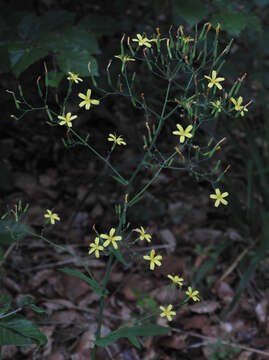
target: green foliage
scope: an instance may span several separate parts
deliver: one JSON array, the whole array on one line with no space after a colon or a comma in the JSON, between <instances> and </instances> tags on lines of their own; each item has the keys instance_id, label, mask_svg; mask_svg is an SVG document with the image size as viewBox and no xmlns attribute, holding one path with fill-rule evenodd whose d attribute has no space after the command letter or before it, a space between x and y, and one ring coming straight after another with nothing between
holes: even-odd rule
<instances>
[{"instance_id":1,"label":"green foliage","mask_svg":"<svg viewBox=\"0 0 269 360\"><path fill-rule=\"evenodd\" d=\"M104 337L102 337L95 341L96 345L103 347L107 346L115 342L121 338L127 338L131 343L138 348L140 348L140 344L138 340L139 336L143 337L161 335L169 333L172 329L169 327L165 327L157 325L151 324L142 325L131 327L124 326L119 329L112 332L108 335Z\"/></svg>"},{"instance_id":2,"label":"green foliage","mask_svg":"<svg viewBox=\"0 0 269 360\"><path fill-rule=\"evenodd\" d=\"M30 306L36 313L43 313L46 311L34 305L33 301L30 297L25 297L20 300L18 304L19 308L15 309L16 310L12 309L10 296L6 295L0 295L0 348L5 345L9 345L24 346L32 344L35 344L39 347L46 345L47 341L46 337L38 328L35 324L28 320L23 316L17 313L22 310L22 308L26 306Z\"/></svg>"},{"instance_id":3,"label":"green foliage","mask_svg":"<svg viewBox=\"0 0 269 360\"><path fill-rule=\"evenodd\" d=\"M144 312L150 311L152 313L157 313L158 309L157 303L156 300L149 295L141 293L141 292L136 289L132 289L132 292L138 297L137 304L140 308L141 307Z\"/></svg>"},{"instance_id":4,"label":"green foliage","mask_svg":"<svg viewBox=\"0 0 269 360\"><path fill-rule=\"evenodd\" d=\"M211 353L209 357L209 360L233 360L235 357L240 351L241 350L237 348L232 346L229 346L229 342L226 342L226 344L223 344L221 340L218 340L217 342L213 344L209 344L209 348L211 348Z\"/></svg>"},{"instance_id":5,"label":"green foliage","mask_svg":"<svg viewBox=\"0 0 269 360\"><path fill-rule=\"evenodd\" d=\"M92 287L96 294L100 295L98 296L103 296L103 295L108 292L102 288L96 281L88 276L87 276L79 271L71 269L65 268L60 269L60 271L61 271L68 274L72 276L74 276L86 282L86 283Z\"/></svg>"},{"instance_id":6,"label":"green foliage","mask_svg":"<svg viewBox=\"0 0 269 360\"><path fill-rule=\"evenodd\" d=\"M63 77L62 73L66 73L70 71L78 73L82 76L89 76L87 63L91 62L91 71L98 77L97 63L94 55L101 53L97 41L96 34L86 29L83 23L74 25L74 14L64 10L58 10L52 9L42 16L38 16L33 13L27 12L9 12L5 9L5 19L1 17L0 40L0 53L3 60L1 63L0 72L5 72L10 68L15 75L17 77L31 65L39 60L51 55L55 58L57 67L54 70L54 76L50 78L49 86L57 86ZM14 22L19 24L16 28Z\"/></svg>"}]
</instances>

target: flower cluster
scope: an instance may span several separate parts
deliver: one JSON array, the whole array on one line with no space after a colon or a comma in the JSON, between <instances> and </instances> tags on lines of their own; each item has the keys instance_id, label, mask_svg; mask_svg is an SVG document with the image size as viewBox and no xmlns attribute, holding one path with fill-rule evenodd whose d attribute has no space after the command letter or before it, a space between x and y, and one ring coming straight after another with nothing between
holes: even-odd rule
<instances>
[{"instance_id":1,"label":"flower cluster","mask_svg":"<svg viewBox=\"0 0 269 360\"><path fill-rule=\"evenodd\" d=\"M172 311L173 306L174 305L170 304L165 308L164 306L160 306L160 310L162 311L160 315L162 317L167 317L168 321L172 321L172 316L176 316L176 312L174 311ZM199 301L200 301L199 295L199 291L197 290L193 290L192 287L188 286L187 292L186 290L185 293L187 296L186 302L187 301L190 299L191 299L196 302ZM181 277L177 275L172 276L174 275L169 274L168 277L171 281L172 281L173 285L178 285L180 289L183 285L184 279Z\"/></svg>"},{"instance_id":2,"label":"flower cluster","mask_svg":"<svg viewBox=\"0 0 269 360\"><path fill-rule=\"evenodd\" d=\"M108 234L101 234L95 238L94 242L93 242L89 244L90 248L88 253L90 254L94 253L96 258L99 258L100 256L100 251L102 251L111 244L116 251L118 248L117 240L118 241L122 240L122 237L118 235L115 235L116 231L116 229L115 228L111 228ZM100 243L99 245L100 239L105 239L105 242L101 245Z\"/></svg>"},{"instance_id":3,"label":"flower cluster","mask_svg":"<svg viewBox=\"0 0 269 360\"><path fill-rule=\"evenodd\" d=\"M78 95L83 101L80 102L78 106L81 107L85 106L85 109L88 110L90 109L91 105L99 105L100 101L96 99L91 99L91 89L88 89L86 94L80 93ZM77 115L72 115L71 112L66 113L68 114L63 114L58 116L58 119L61 120L58 124L61 125L65 125L69 128L73 127L72 126L72 121L77 118ZM79 77L79 74L75 74L71 72L68 72L69 76L66 78L71 82L78 83L83 81L84 80Z\"/></svg>"}]
</instances>

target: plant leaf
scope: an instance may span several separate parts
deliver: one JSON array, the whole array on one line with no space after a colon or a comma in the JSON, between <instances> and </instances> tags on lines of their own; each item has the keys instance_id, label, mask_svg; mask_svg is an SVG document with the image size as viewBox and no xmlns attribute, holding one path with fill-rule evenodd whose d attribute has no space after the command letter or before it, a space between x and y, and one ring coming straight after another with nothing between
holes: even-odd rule
<instances>
[{"instance_id":1,"label":"plant leaf","mask_svg":"<svg viewBox=\"0 0 269 360\"><path fill-rule=\"evenodd\" d=\"M165 334L173 330L169 327L165 327L157 325L152 324L148 324L146 325L137 326L131 327L123 327L117 330L110 333L110 334L95 341L95 344L99 346L104 347L109 345L115 342L119 339L124 337L128 339L132 344L138 347L139 347L139 343L137 339L138 336L153 336Z\"/></svg>"},{"instance_id":2,"label":"plant leaf","mask_svg":"<svg viewBox=\"0 0 269 360\"><path fill-rule=\"evenodd\" d=\"M23 346L33 344L37 344L40 348L40 346L44 346L47 342L47 337L42 333L40 331L34 324L26 319L20 315L12 315L7 317L0 320L0 347L6 345L10 345Z\"/></svg>"},{"instance_id":3,"label":"plant leaf","mask_svg":"<svg viewBox=\"0 0 269 360\"><path fill-rule=\"evenodd\" d=\"M61 268L59 270L72 276L78 277L79 278L84 281L93 288L93 289L100 297L104 295L104 293L107 293L107 290L103 289L94 279L92 279L81 272L79 271L67 268Z\"/></svg>"},{"instance_id":4,"label":"plant leaf","mask_svg":"<svg viewBox=\"0 0 269 360\"><path fill-rule=\"evenodd\" d=\"M186 0L173 0L173 11L174 23L179 25L180 21L181 23L180 18L183 18L190 26L194 26L195 25L202 20L205 19L208 13L208 8L204 1L200 0L184 1Z\"/></svg>"}]
</instances>

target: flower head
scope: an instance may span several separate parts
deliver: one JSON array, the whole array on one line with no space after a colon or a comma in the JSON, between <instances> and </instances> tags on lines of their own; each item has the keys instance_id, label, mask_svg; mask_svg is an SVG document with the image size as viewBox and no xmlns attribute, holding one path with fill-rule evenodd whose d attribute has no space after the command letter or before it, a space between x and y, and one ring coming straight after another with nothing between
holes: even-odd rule
<instances>
[{"instance_id":1,"label":"flower head","mask_svg":"<svg viewBox=\"0 0 269 360\"><path fill-rule=\"evenodd\" d=\"M223 198L226 197L230 194L227 192L221 193L219 188L216 188L215 190L215 194L211 194L209 198L216 199L215 203L215 207L218 207L220 204L221 203L225 205L229 204L228 203L228 201Z\"/></svg>"},{"instance_id":2,"label":"flower head","mask_svg":"<svg viewBox=\"0 0 269 360\"><path fill-rule=\"evenodd\" d=\"M117 55L113 56L119 59L124 63L128 62L129 61L134 61L136 60L128 56L128 54L124 55L118 54L120 55Z\"/></svg>"},{"instance_id":3,"label":"flower head","mask_svg":"<svg viewBox=\"0 0 269 360\"><path fill-rule=\"evenodd\" d=\"M180 288L181 287L182 287L184 279L183 278L178 276L179 275L171 276L173 275L168 275L168 277L174 284L178 284Z\"/></svg>"},{"instance_id":4,"label":"flower head","mask_svg":"<svg viewBox=\"0 0 269 360\"><path fill-rule=\"evenodd\" d=\"M100 237L106 240L103 245L105 247L109 246L111 242L114 248L114 249L118 249L118 246L116 242L117 241L123 240L121 236L114 236L116 230L114 229L116 228L111 228L109 232L109 234L101 234Z\"/></svg>"},{"instance_id":5,"label":"flower head","mask_svg":"<svg viewBox=\"0 0 269 360\"><path fill-rule=\"evenodd\" d=\"M95 257L98 258L100 257L99 252L100 251L101 251L105 248L101 245L99 245L99 239L100 241L99 237L96 237L94 241L94 243L90 243L90 248L88 253L91 254L94 252L95 253Z\"/></svg>"},{"instance_id":6,"label":"flower head","mask_svg":"<svg viewBox=\"0 0 269 360\"><path fill-rule=\"evenodd\" d=\"M62 116L58 116L58 120L59 119L63 121L59 122L59 125L64 125L66 124L68 128L72 127L72 125L71 121L75 119L76 117L77 119L77 115L73 115L72 117L71 112L68 112L65 117L64 115Z\"/></svg>"},{"instance_id":7,"label":"flower head","mask_svg":"<svg viewBox=\"0 0 269 360\"><path fill-rule=\"evenodd\" d=\"M46 210L47 212L48 213L44 215L45 218L49 218L49 219L51 223L51 224L55 224L55 220L60 221L60 219L58 215L59 214L53 213L52 212L52 211L48 209Z\"/></svg>"},{"instance_id":8,"label":"flower head","mask_svg":"<svg viewBox=\"0 0 269 360\"><path fill-rule=\"evenodd\" d=\"M155 266L155 265L160 266L161 266L161 264L160 260L162 260L162 256L160 255L156 255L155 257L155 251L153 248L150 253L150 255L143 256L144 259L150 261L150 270L154 270Z\"/></svg>"},{"instance_id":9,"label":"flower head","mask_svg":"<svg viewBox=\"0 0 269 360\"><path fill-rule=\"evenodd\" d=\"M79 107L81 107L85 106L86 110L89 110L91 106L91 104L95 105L99 105L100 101L95 99L91 99L91 89L88 89L86 95L81 93L78 94L79 97L83 99L83 101L79 103Z\"/></svg>"},{"instance_id":10,"label":"flower head","mask_svg":"<svg viewBox=\"0 0 269 360\"><path fill-rule=\"evenodd\" d=\"M138 228L137 228L132 231L134 231L139 233L140 234L139 239L142 240L146 239L149 242L151 242L151 235L146 233L145 229L144 229L142 225L139 230Z\"/></svg>"},{"instance_id":11,"label":"flower head","mask_svg":"<svg viewBox=\"0 0 269 360\"><path fill-rule=\"evenodd\" d=\"M173 307L174 306L170 304L170 305L166 306L168 307L166 308L162 306L160 306L160 308L163 312L159 315L162 317L167 317L168 321L171 321L172 320L172 316L175 316L176 314L176 312L175 311L171 311Z\"/></svg>"},{"instance_id":12,"label":"flower head","mask_svg":"<svg viewBox=\"0 0 269 360\"><path fill-rule=\"evenodd\" d=\"M137 34L137 39L132 39L132 41L137 42L138 42L138 45L141 46L145 46L150 48L152 45L150 43L151 39L150 41L147 37L142 37L141 34Z\"/></svg>"},{"instance_id":13,"label":"flower head","mask_svg":"<svg viewBox=\"0 0 269 360\"><path fill-rule=\"evenodd\" d=\"M233 110L239 111L241 116L244 116L244 111L247 112L248 112L248 110L246 106L244 105L242 105L243 100L242 96L239 96L237 100L232 97L233 98L230 98L231 101L235 106Z\"/></svg>"},{"instance_id":14,"label":"flower head","mask_svg":"<svg viewBox=\"0 0 269 360\"><path fill-rule=\"evenodd\" d=\"M71 72L68 72L69 76L66 78L70 81L74 81L72 82L78 83L80 80L80 82L84 81L80 78L79 79L79 74L75 74Z\"/></svg>"},{"instance_id":15,"label":"flower head","mask_svg":"<svg viewBox=\"0 0 269 360\"><path fill-rule=\"evenodd\" d=\"M180 143L183 143L185 141L185 137L190 138L193 136L190 132L191 131L193 127L192 125L188 125L186 129L184 130L182 126L180 124L176 124L176 126L178 130L174 131L173 132L174 135L179 135L180 137Z\"/></svg>"},{"instance_id":16,"label":"flower head","mask_svg":"<svg viewBox=\"0 0 269 360\"><path fill-rule=\"evenodd\" d=\"M186 295L193 299L195 301L200 301L199 295L199 291L195 290L192 289L192 287L188 287L188 290L186 291Z\"/></svg>"},{"instance_id":17,"label":"flower head","mask_svg":"<svg viewBox=\"0 0 269 360\"><path fill-rule=\"evenodd\" d=\"M211 104L213 108L211 113L214 114L215 112L215 114L219 112L221 112L222 108L221 105L221 101L219 100L214 101L216 102L212 101L209 103Z\"/></svg>"},{"instance_id":18,"label":"flower head","mask_svg":"<svg viewBox=\"0 0 269 360\"><path fill-rule=\"evenodd\" d=\"M117 137L116 135L110 133L108 138L107 139L108 141L112 141L115 145L126 145L126 144L123 140L122 136L121 135Z\"/></svg>"},{"instance_id":19,"label":"flower head","mask_svg":"<svg viewBox=\"0 0 269 360\"><path fill-rule=\"evenodd\" d=\"M181 37L180 37L184 44L186 44L186 43L194 41L194 38L189 37L191 36L185 36L187 37L183 36Z\"/></svg>"},{"instance_id":20,"label":"flower head","mask_svg":"<svg viewBox=\"0 0 269 360\"><path fill-rule=\"evenodd\" d=\"M203 76L209 80L208 87L211 88L215 85L217 88L221 90L222 88L221 84L220 83L220 82L225 80L225 78L220 77L216 78L217 74L215 70L212 71L212 75L211 77L209 76L205 76L207 75Z\"/></svg>"}]
</instances>

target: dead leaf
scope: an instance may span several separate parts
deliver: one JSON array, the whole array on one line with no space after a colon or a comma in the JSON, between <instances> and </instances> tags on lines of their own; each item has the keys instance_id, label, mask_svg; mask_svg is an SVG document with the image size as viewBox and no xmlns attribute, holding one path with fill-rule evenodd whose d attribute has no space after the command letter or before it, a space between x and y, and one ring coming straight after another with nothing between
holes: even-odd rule
<instances>
[{"instance_id":1,"label":"dead leaf","mask_svg":"<svg viewBox=\"0 0 269 360\"><path fill-rule=\"evenodd\" d=\"M261 323L265 323L267 314L267 310L268 300L266 299L263 300L255 306L255 312L259 322Z\"/></svg>"},{"instance_id":2,"label":"dead leaf","mask_svg":"<svg viewBox=\"0 0 269 360\"><path fill-rule=\"evenodd\" d=\"M184 322L184 328L185 330L192 329L202 329L206 326L209 326L210 322L208 317L204 315L195 315L188 319L185 319Z\"/></svg>"},{"instance_id":3,"label":"dead leaf","mask_svg":"<svg viewBox=\"0 0 269 360\"><path fill-rule=\"evenodd\" d=\"M192 312L201 314L206 313L212 313L216 311L220 306L221 305L217 302L215 301L202 301L190 306L189 307L189 308Z\"/></svg>"},{"instance_id":4,"label":"dead leaf","mask_svg":"<svg viewBox=\"0 0 269 360\"><path fill-rule=\"evenodd\" d=\"M160 237L163 242L164 243L169 245L169 247L167 249L167 253L171 254L171 253L175 251L176 247L177 244L176 239L172 232L168 229L162 229L164 230L160 230L159 233Z\"/></svg>"}]
</instances>

